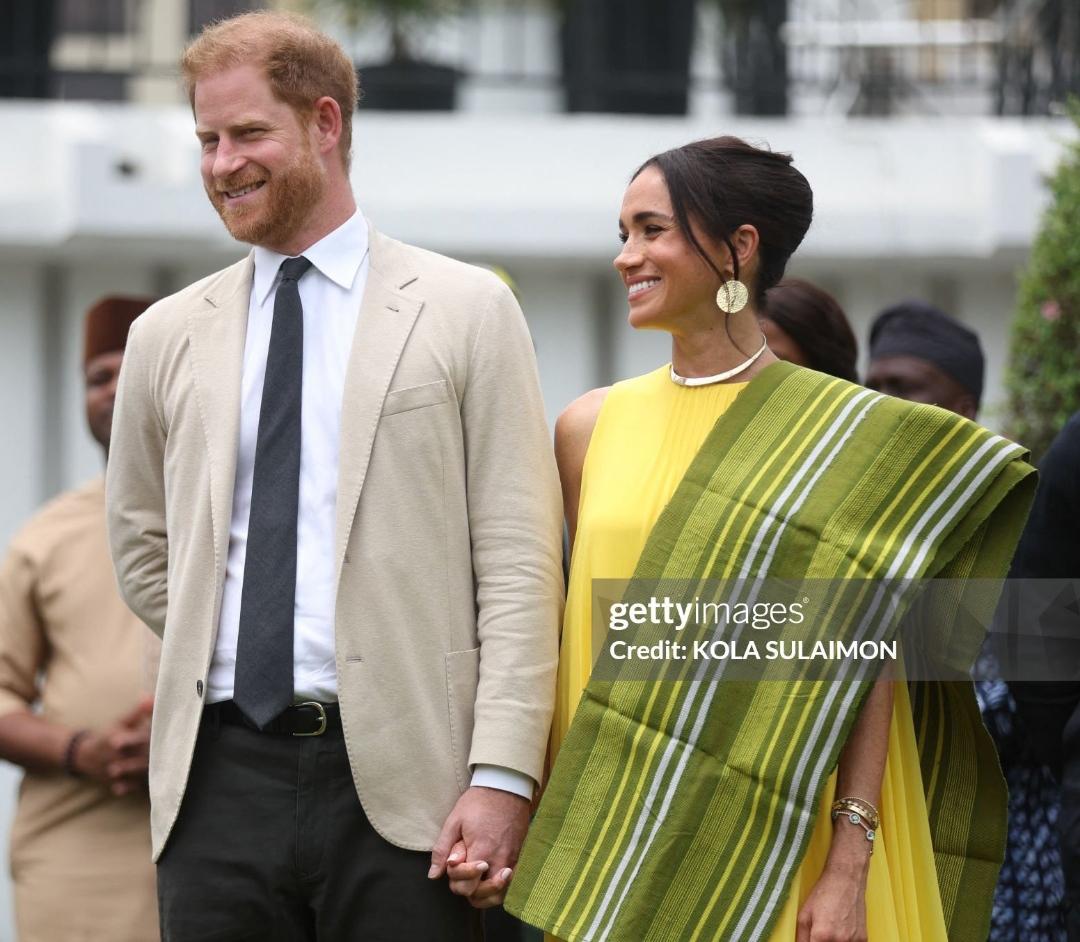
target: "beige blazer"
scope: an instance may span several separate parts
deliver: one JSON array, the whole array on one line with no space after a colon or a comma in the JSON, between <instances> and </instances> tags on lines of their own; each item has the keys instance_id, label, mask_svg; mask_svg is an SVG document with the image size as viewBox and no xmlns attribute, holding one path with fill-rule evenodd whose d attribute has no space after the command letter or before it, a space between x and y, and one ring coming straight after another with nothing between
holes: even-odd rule
<instances>
[{"instance_id":1,"label":"beige blazer","mask_svg":"<svg viewBox=\"0 0 1080 942\"><path fill-rule=\"evenodd\" d=\"M540 779L552 710L562 589L560 491L539 390L533 348L520 310L510 291L491 273L392 240L372 230L368 280L350 355L343 400L336 528L336 662L343 726L356 789L371 824L389 841L406 848L428 851L477 763L501 765ZM107 478L109 538L121 592L133 611L164 639L151 745L150 780L154 858L160 855L181 805L203 707L207 675L215 643L228 545L239 427L241 368L253 268L251 256L155 304L135 322L129 337L115 408Z\"/></svg>"}]
</instances>

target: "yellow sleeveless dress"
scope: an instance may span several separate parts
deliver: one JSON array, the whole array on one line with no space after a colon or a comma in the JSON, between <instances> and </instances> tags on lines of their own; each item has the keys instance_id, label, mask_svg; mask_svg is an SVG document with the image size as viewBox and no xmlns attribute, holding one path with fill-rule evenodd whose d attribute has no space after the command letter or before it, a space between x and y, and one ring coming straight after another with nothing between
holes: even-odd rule
<instances>
[{"instance_id":1,"label":"yellow sleeveless dress","mask_svg":"<svg viewBox=\"0 0 1080 942\"><path fill-rule=\"evenodd\" d=\"M614 385L605 400L594 429L583 468L578 520L561 644L556 704L551 741L551 757L557 753L593 667L590 581L595 578L629 578L652 528L715 423L747 384L721 384L689 388L671 383L667 364L654 372ZM947 942L906 684L897 682L880 806L881 830L870 865L866 898L869 942ZM797 913L822 872L831 842L833 826L828 811L834 798L835 772L828 780L806 857L796 873L771 938L775 942L795 940Z\"/></svg>"}]
</instances>

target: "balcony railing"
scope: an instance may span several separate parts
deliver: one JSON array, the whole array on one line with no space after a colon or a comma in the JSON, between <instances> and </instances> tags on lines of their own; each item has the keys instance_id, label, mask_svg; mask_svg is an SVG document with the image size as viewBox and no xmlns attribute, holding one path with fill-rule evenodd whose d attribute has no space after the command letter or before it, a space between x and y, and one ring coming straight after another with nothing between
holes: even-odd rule
<instances>
[{"instance_id":1,"label":"balcony railing","mask_svg":"<svg viewBox=\"0 0 1080 942\"><path fill-rule=\"evenodd\" d=\"M1045 114L1060 110L1069 95L1080 93L1080 4L1073 0L982 0L986 16L970 19L842 18L840 0L757 0L752 4L712 0L676 0L570 0L564 23L553 0L482 0L461 16L424 23L409 37L413 55L452 67L461 74L457 107L467 110L574 110L651 111L644 99L674 102L670 110L719 115L733 113L881 116L903 113L944 114ZM157 101L175 84L175 61L188 34L208 18L258 5L260 0L189 0L171 43L163 40L156 19L166 0L55 0L9 0L0 28L0 96L146 100L147 79L157 82ZM323 24L340 39L362 68L388 58L388 31L375 20L356 32L329 18ZM673 15L682 4L689 12L684 68L655 69L657 37L669 31L654 18ZM576 99L571 86L576 77L589 89L610 88L608 100ZM643 19L627 28L628 11L637 6ZM633 51L632 42L650 41L650 48ZM741 9L742 15L723 18L723 9ZM875 0L866 0L857 8L873 10Z\"/></svg>"}]
</instances>

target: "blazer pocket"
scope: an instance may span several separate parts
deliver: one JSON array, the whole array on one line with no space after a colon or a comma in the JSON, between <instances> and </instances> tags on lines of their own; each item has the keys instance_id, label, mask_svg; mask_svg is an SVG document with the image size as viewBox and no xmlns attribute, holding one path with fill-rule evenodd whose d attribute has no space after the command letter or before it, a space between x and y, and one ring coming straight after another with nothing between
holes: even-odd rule
<instances>
[{"instance_id":1,"label":"blazer pocket","mask_svg":"<svg viewBox=\"0 0 1080 942\"><path fill-rule=\"evenodd\" d=\"M474 711L479 672L480 648L450 652L445 655L447 689L452 758L455 774L460 789L464 791L469 785L468 762L474 725Z\"/></svg>"},{"instance_id":2,"label":"blazer pocket","mask_svg":"<svg viewBox=\"0 0 1080 942\"><path fill-rule=\"evenodd\" d=\"M448 384L446 380L440 380L433 382L389 391L386 395L381 415L385 416L417 409L447 401L448 397Z\"/></svg>"}]
</instances>

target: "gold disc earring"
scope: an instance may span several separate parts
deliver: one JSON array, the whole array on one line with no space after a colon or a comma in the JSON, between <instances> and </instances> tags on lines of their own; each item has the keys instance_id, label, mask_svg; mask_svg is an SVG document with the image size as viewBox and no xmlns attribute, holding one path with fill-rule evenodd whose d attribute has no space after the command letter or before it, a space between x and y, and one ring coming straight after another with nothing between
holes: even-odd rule
<instances>
[{"instance_id":1,"label":"gold disc earring","mask_svg":"<svg viewBox=\"0 0 1080 942\"><path fill-rule=\"evenodd\" d=\"M739 312L747 305L749 298L749 292L747 286L739 280L732 278L722 284L716 295L716 303L719 309L726 314L733 314Z\"/></svg>"}]
</instances>

